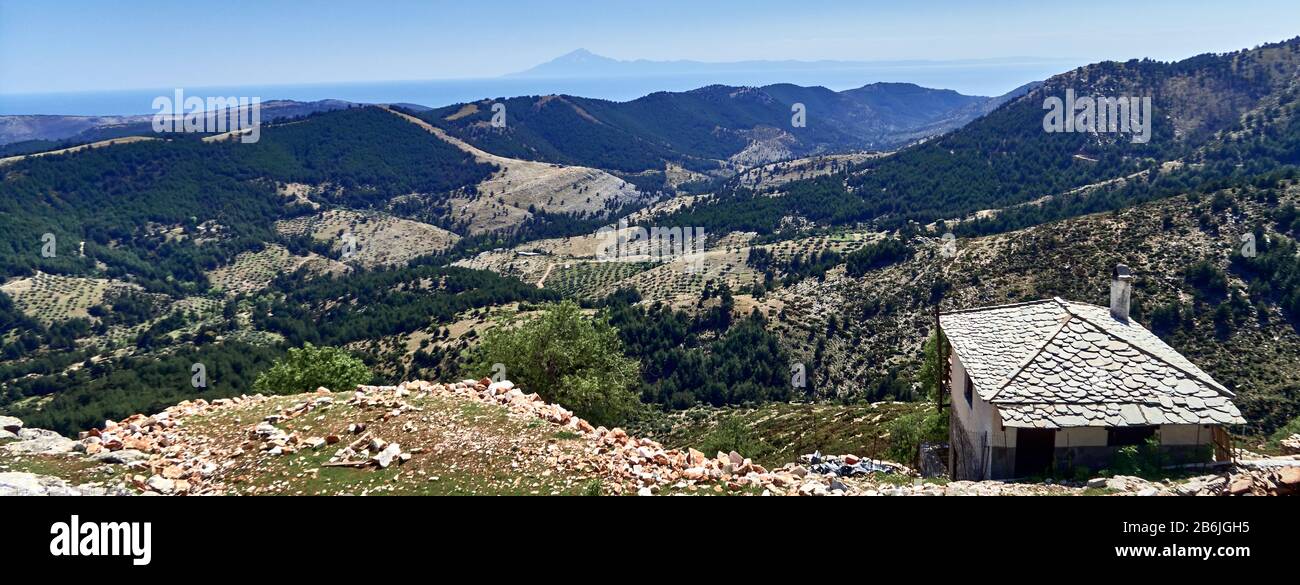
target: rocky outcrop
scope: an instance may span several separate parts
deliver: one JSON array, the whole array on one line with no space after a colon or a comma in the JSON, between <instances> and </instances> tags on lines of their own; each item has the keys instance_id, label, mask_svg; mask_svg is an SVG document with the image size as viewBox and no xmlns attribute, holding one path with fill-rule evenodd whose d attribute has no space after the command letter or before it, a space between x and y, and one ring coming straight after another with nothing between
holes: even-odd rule
<instances>
[{"instance_id":1,"label":"rocky outcrop","mask_svg":"<svg viewBox=\"0 0 1300 585\"><path fill-rule=\"evenodd\" d=\"M1284 454L1291 455L1300 455L1300 434L1293 434L1289 437L1281 441L1280 446Z\"/></svg>"},{"instance_id":2,"label":"rocky outcrop","mask_svg":"<svg viewBox=\"0 0 1300 585\"><path fill-rule=\"evenodd\" d=\"M4 444L0 449L12 454L40 455L45 454L64 454L73 450L76 445L75 441L66 438L53 431L42 429L19 428L15 434L16 441Z\"/></svg>"},{"instance_id":3,"label":"rocky outcrop","mask_svg":"<svg viewBox=\"0 0 1300 585\"><path fill-rule=\"evenodd\" d=\"M89 495L94 496L117 495L132 495L131 491L123 487L94 484L73 485L61 478L24 472L0 472L0 496L74 496Z\"/></svg>"}]
</instances>

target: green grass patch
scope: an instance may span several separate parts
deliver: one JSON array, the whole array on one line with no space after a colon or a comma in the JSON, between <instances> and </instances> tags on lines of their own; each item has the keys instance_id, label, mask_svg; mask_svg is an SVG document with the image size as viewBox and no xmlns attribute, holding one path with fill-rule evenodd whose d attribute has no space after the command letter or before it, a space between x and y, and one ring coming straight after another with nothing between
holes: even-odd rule
<instances>
[{"instance_id":1,"label":"green grass patch","mask_svg":"<svg viewBox=\"0 0 1300 585\"><path fill-rule=\"evenodd\" d=\"M631 425L633 433L659 440L669 448L698 448L710 456L716 453L701 447L730 447L766 467L772 468L796 461L799 455L820 451L825 454L853 454L863 457L886 459L890 443L889 424L897 418L922 412L933 407L928 403L888 403L844 405L772 403L756 408L696 408L669 414L655 413Z\"/></svg>"}]
</instances>

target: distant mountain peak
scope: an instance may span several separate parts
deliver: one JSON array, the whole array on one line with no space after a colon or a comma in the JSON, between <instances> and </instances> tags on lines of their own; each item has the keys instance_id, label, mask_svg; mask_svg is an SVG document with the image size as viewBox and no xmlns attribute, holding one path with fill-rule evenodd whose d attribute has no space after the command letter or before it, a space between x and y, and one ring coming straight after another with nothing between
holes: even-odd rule
<instances>
[{"instance_id":1,"label":"distant mountain peak","mask_svg":"<svg viewBox=\"0 0 1300 585\"><path fill-rule=\"evenodd\" d=\"M512 76L537 77L562 77L592 75L598 75L620 66L623 62L594 53L584 48L579 48L522 72L512 74Z\"/></svg>"},{"instance_id":2,"label":"distant mountain peak","mask_svg":"<svg viewBox=\"0 0 1300 585\"><path fill-rule=\"evenodd\" d=\"M612 59L596 54L584 48L578 48L555 59L551 62L586 62L595 60L602 61L611 61Z\"/></svg>"}]
</instances>

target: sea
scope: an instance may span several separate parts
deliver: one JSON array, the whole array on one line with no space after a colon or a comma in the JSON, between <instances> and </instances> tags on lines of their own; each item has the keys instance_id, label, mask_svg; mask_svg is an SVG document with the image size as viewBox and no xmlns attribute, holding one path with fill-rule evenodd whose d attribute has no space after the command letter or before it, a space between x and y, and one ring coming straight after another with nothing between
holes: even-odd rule
<instances>
[{"instance_id":1,"label":"sea","mask_svg":"<svg viewBox=\"0 0 1300 585\"><path fill-rule=\"evenodd\" d=\"M524 77L305 84L184 87L185 96L212 97L258 97L265 101L280 99L303 101L335 99L361 103L406 103L434 107L486 99L533 95L564 94L618 101L628 101L658 91L684 91L714 84L758 86L775 83L791 83L807 86L822 86L838 91L876 82L906 82L932 88L950 89L969 95L1000 95L1026 83L1041 80L1079 65L1056 60L1017 62L965 63L938 62L838 69L788 70L765 68L760 71L728 71L697 74L620 77L539 78ZM154 113L153 100L161 95L171 97L177 88L150 88L129 90L51 93L0 93L0 115L37 114L62 115L125 115Z\"/></svg>"}]
</instances>

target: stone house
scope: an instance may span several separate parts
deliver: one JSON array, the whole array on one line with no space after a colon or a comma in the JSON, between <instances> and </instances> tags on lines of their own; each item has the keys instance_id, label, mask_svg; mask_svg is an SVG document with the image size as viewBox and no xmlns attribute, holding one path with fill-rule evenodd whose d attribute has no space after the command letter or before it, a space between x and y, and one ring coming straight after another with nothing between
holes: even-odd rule
<instances>
[{"instance_id":1,"label":"stone house","mask_svg":"<svg viewBox=\"0 0 1300 585\"><path fill-rule=\"evenodd\" d=\"M946 383L951 401L949 470L953 479L996 479L1034 476L1052 470L1067 472L1083 466L1094 472L1110 467L1119 448L1158 440L1163 462L1172 463L1202 462L1227 456L1227 434L1221 426L1246 422L1231 401L1233 393L1128 316L1132 274L1121 264L1113 272L1110 309L1057 298L939 314L939 326L950 346Z\"/></svg>"}]
</instances>

